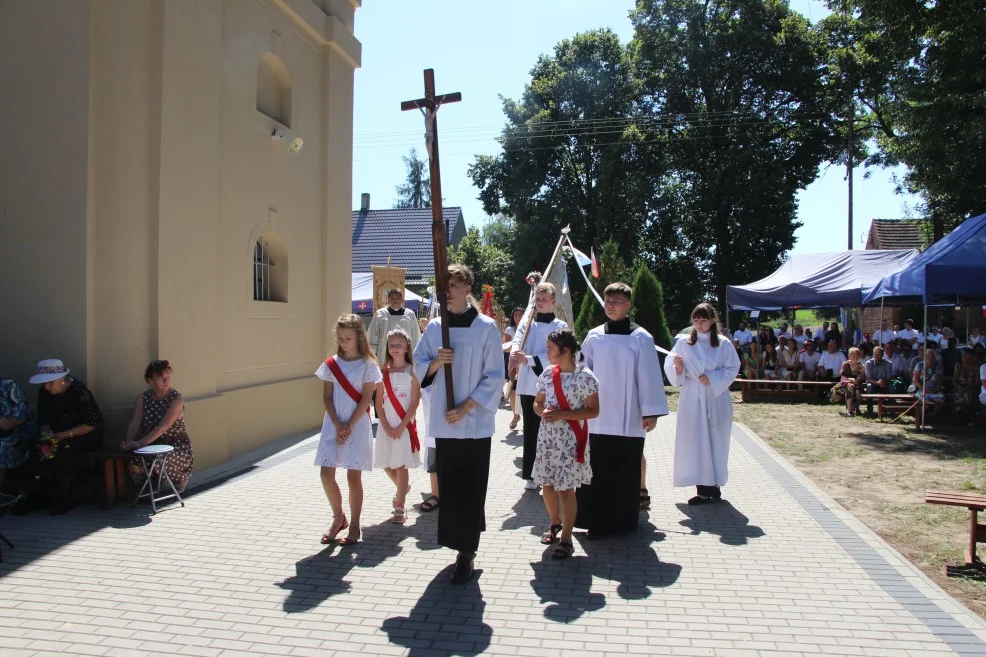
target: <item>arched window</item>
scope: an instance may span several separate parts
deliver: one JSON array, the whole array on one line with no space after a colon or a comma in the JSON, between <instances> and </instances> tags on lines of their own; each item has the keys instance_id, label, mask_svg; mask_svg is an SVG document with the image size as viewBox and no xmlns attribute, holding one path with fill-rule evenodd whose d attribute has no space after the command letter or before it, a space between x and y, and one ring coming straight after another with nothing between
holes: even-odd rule
<instances>
[{"instance_id":1,"label":"arched window","mask_svg":"<svg viewBox=\"0 0 986 657\"><path fill-rule=\"evenodd\" d=\"M257 76L256 109L268 117L288 128L291 128L291 98L292 94L290 74L281 59L272 53L266 52L259 57Z\"/></svg>"},{"instance_id":2,"label":"arched window","mask_svg":"<svg viewBox=\"0 0 986 657\"><path fill-rule=\"evenodd\" d=\"M288 299L288 255L285 243L276 234L264 234L254 243L253 266L253 297L254 301L282 302L286 303Z\"/></svg>"}]
</instances>

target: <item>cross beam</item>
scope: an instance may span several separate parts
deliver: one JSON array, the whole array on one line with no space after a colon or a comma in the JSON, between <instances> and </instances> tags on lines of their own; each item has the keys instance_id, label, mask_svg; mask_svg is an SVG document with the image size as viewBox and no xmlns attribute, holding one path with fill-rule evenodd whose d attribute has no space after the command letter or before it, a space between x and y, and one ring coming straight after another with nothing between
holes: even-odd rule
<instances>
[{"instance_id":1,"label":"cross beam","mask_svg":"<svg viewBox=\"0 0 986 657\"><path fill-rule=\"evenodd\" d=\"M447 305L448 287L446 231L443 217L437 119L437 112L443 104L461 101L461 93L435 95L434 69L425 69L424 74L425 97L400 103L402 111L419 110L424 114L426 130L425 138L429 160L432 212L433 219L432 228L436 292L440 306L443 348L450 348L449 318ZM451 365L447 363L444 367L447 410L455 409Z\"/></svg>"}]
</instances>

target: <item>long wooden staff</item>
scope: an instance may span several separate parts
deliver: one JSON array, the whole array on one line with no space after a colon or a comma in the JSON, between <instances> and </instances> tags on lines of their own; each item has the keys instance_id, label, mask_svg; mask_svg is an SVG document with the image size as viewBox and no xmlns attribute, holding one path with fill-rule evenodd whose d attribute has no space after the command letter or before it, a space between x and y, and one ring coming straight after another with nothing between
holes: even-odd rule
<instances>
[{"instance_id":1,"label":"long wooden staff","mask_svg":"<svg viewBox=\"0 0 986 657\"><path fill-rule=\"evenodd\" d=\"M552 258L547 269L542 276L541 281L547 281L552 269L555 265L569 230L567 226L562 230L562 234L557 244L553 253ZM533 294L530 302L531 310L525 326L525 331L519 346L519 351L523 352L529 333L532 324L536 314L536 299Z\"/></svg>"}]
</instances>

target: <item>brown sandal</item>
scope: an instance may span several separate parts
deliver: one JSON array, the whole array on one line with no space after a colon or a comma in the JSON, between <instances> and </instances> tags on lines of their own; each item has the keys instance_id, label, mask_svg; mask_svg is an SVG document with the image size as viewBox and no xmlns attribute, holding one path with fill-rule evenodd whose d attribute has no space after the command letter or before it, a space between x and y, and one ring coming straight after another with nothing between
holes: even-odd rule
<instances>
[{"instance_id":1,"label":"brown sandal","mask_svg":"<svg viewBox=\"0 0 986 657\"><path fill-rule=\"evenodd\" d=\"M340 518L335 518L332 525L328 531L321 536L320 543L324 545L332 543L336 538L339 532L349 527L348 521L344 515L341 518L341 523L337 528L336 524L340 522Z\"/></svg>"}]
</instances>

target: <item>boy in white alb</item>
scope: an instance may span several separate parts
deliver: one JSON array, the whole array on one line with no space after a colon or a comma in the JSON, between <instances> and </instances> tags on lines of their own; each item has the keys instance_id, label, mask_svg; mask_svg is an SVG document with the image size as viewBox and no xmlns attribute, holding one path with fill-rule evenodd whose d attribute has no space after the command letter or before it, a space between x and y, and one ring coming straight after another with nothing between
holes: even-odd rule
<instances>
[{"instance_id":1,"label":"boy in white alb","mask_svg":"<svg viewBox=\"0 0 986 657\"><path fill-rule=\"evenodd\" d=\"M606 323L591 330L582 344L581 360L599 379L599 415L588 422L592 482L577 490L578 512L576 527L587 529L589 539L635 530L638 524L640 499L641 467L645 434L656 426L657 417L669 414L654 339L646 330L631 322L628 316L632 289L624 283L613 283L604 290Z\"/></svg>"},{"instance_id":2,"label":"boy in white alb","mask_svg":"<svg viewBox=\"0 0 986 657\"><path fill-rule=\"evenodd\" d=\"M448 266L449 285L448 298L450 349L443 348L441 318L436 318L428 324L414 353L415 373L424 389L433 385L429 411L428 432L435 437L438 482L441 494L438 528L438 544L458 551L452 583L461 584L472 578L474 558L485 523L484 509L489 473L491 438L495 428L495 414L502 396L503 364L501 335L494 320L477 312L467 301L473 281L472 271L460 263ZM447 408L445 364L451 364L455 407Z\"/></svg>"}]
</instances>

